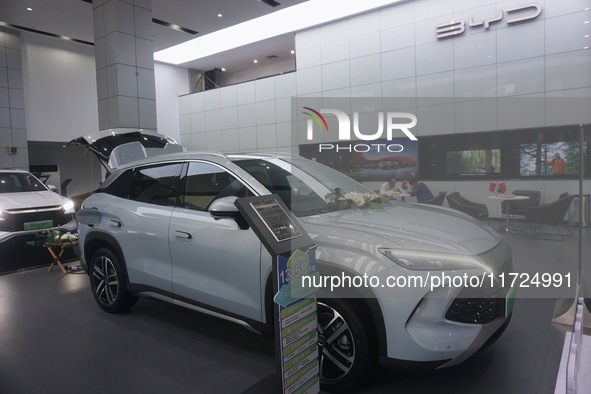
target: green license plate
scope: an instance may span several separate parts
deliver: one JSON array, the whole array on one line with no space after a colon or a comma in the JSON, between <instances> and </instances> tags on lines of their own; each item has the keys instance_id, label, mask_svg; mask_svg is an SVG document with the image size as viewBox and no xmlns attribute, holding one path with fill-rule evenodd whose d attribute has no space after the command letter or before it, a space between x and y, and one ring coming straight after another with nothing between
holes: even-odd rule
<instances>
[{"instance_id":1,"label":"green license plate","mask_svg":"<svg viewBox=\"0 0 591 394\"><path fill-rule=\"evenodd\" d=\"M51 220L44 220L46 221L41 221L24 223L24 229L25 231L34 230L39 230L53 227L53 221Z\"/></svg>"},{"instance_id":2,"label":"green license plate","mask_svg":"<svg viewBox=\"0 0 591 394\"><path fill-rule=\"evenodd\" d=\"M511 313L514 307L516 296L516 288L514 287L509 290L509 291L505 299L505 316L508 317Z\"/></svg>"}]
</instances>

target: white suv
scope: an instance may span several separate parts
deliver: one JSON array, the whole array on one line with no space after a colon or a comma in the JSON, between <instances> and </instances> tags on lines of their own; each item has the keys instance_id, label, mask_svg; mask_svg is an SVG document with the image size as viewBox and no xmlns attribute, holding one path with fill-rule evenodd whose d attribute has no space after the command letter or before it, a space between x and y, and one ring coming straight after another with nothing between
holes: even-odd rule
<instances>
[{"instance_id":1,"label":"white suv","mask_svg":"<svg viewBox=\"0 0 591 394\"><path fill-rule=\"evenodd\" d=\"M427 278L431 275L478 276L506 273L512 269L511 251L504 239L488 226L462 213L437 206L397 202L387 203L376 209L352 209L333 201L334 193L374 193L357 182L323 165L297 156L270 154L175 153L148 158L119 166L84 204L78 215L82 264L88 272L92 291L98 305L108 312L122 312L133 306L139 295L148 295L235 322L259 333L272 332L272 260L256 235L246 224L233 203L237 198L275 193L281 197L316 243L317 270L322 275L377 278L384 285L389 278ZM326 390L343 390L357 385L369 375L378 361L449 366L461 362L501 334L509 322L512 305L508 290L486 285L475 289L445 286L432 288L410 284L405 287L374 286L320 290L318 308L321 385ZM110 162L122 164L122 157L137 157L146 147L141 145L142 135L137 133L138 143L129 143L120 156L113 149Z\"/></svg>"},{"instance_id":2,"label":"white suv","mask_svg":"<svg viewBox=\"0 0 591 394\"><path fill-rule=\"evenodd\" d=\"M54 192L29 172L22 170L12 170L0 169L0 243L17 236L32 234L41 231L60 227L73 221L74 203L70 200Z\"/></svg>"}]
</instances>

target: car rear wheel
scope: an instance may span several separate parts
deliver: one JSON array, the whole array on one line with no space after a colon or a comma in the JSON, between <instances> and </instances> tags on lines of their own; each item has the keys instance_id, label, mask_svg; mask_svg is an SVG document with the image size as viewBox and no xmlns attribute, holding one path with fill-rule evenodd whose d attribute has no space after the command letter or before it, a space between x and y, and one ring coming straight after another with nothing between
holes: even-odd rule
<instances>
[{"instance_id":1,"label":"car rear wheel","mask_svg":"<svg viewBox=\"0 0 591 394\"><path fill-rule=\"evenodd\" d=\"M323 389L329 391L339 391L351 389L362 383L374 371L377 364L375 354L375 341L372 334L371 325L367 324L369 318L359 303L353 300L329 299L320 299L318 303L318 338L320 362L320 381Z\"/></svg>"},{"instance_id":2,"label":"car rear wheel","mask_svg":"<svg viewBox=\"0 0 591 394\"><path fill-rule=\"evenodd\" d=\"M111 250L107 248L100 248L94 254L91 259L90 270L90 276L91 288L96 301L102 309L110 313L118 313L128 311L137 301L137 297L128 293L125 287L125 277L123 267L121 262L117 255Z\"/></svg>"}]
</instances>

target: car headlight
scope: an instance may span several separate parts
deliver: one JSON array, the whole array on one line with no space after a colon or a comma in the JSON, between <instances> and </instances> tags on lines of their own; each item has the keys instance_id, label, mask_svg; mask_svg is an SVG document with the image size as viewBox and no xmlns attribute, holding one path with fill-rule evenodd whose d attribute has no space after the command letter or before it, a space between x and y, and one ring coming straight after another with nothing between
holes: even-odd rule
<instances>
[{"instance_id":1,"label":"car headlight","mask_svg":"<svg viewBox=\"0 0 591 394\"><path fill-rule=\"evenodd\" d=\"M66 214L70 213L74 213L74 202L70 200L67 200L62 206L62 210L63 208Z\"/></svg>"},{"instance_id":2,"label":"car headlight","mask_svg":"<svg viewBox=\"0 0 591 394\"><path fill-rule=\"evenodd\" d=\"M439 270L462 269L471 269L478 268L488 272L492 271L490 267L486 266L483 262L472 256L455 254L396 249L382 248L378 248L379 252L397 264L404 268L412 270Z\"/></svg>"}]
</instances>

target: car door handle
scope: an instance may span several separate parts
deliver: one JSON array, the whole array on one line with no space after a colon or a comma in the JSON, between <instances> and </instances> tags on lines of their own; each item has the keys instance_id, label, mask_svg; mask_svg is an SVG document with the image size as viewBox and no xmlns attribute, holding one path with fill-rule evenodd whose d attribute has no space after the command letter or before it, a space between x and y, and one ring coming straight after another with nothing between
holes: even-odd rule
<instances>
[{"instance_id":1,"label":"car door handle","mask_svg":"<svg viewBox=\"0 0 591 394\"><path fill-rule=\"evenodd\" d=\"M116 220L111 219L110 222L112 226L117 227L121 227L122 223Z\"/></svg>"},{"instance_id":2,"label":"car door handle","mask_svg":"<svg viewBox=\"0 0 591 394\"><path fill-rule=\"evenodd\" d=\"M192 237L192 235L190 233L182 231L176 230L175 233L177 237L187 239L191 239Z\"/></svg>"}]
</instances>

